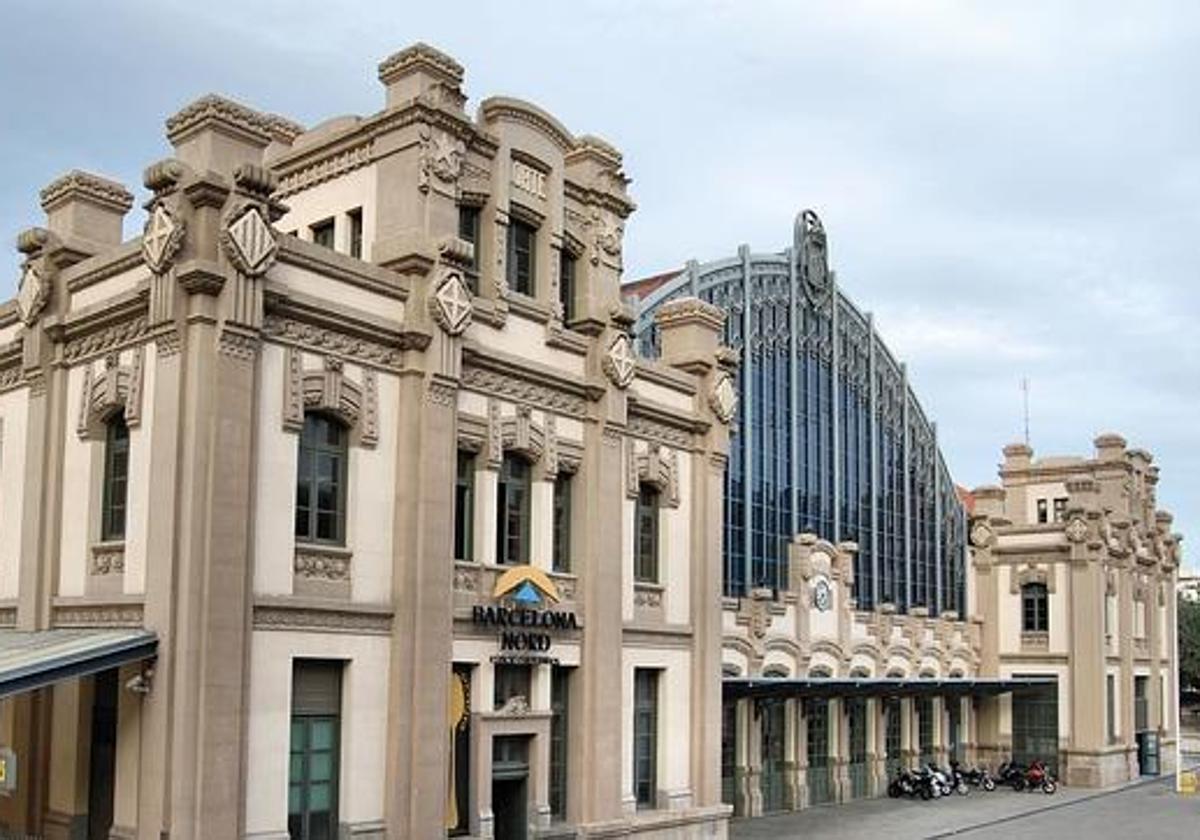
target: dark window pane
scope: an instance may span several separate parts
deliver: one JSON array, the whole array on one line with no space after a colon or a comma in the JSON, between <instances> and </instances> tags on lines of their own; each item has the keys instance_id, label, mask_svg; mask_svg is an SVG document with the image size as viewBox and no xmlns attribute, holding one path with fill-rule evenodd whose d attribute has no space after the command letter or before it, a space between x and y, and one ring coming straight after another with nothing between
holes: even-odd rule
<instances>
[{"instance_id":1,"label":"dark window pane","mask_svg":"<svg viewBox=\"0 0 1200 840\"><path fill-rule=\"evenodd\" d=\"M344 427L337 421L322 415L311 413L306 416L299 444L297 478L295 535L300 538L337 543L344 543L345 501L345 473L347 461L347 437Z\"/></svg>"}]
</instances>

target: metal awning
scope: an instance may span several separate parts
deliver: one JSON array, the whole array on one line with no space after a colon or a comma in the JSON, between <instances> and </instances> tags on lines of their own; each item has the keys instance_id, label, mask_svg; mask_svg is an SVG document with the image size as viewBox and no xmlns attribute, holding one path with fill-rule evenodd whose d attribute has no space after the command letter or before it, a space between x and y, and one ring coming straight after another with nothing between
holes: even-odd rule
<instances>
[{"instance_id":1,"label":"metal awning","mask_svg":"<svg viewBox=\"0 0 1200 840\"><path fill-rule=\"evenodd\" d=\"M141 629L55 629L40 631L0 630L0 697L36 689L62 680L81 677L131 662L154 657L157 645L157 634Z\"/></svg>"},{"instance_id":2,"label":"metal awning","mask_svg":"<svg viewBox=\"0 0 1200 840\"><path fill-rule=\"evenodd\" d=\"M947 695L952 696L991 696L1021 689L1049 688L1058 685L1054 677L913 679L905 678L749 678L724 677L723 682L723 695L725 699L750 698L909 696Z\"/></svg>"}]
</instances>

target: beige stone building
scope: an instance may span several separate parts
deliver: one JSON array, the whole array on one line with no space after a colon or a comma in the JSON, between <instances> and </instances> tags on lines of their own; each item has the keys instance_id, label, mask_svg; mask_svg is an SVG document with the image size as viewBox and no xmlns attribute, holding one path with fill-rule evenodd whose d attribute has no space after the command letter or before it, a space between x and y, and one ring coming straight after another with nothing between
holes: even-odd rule
<instances>
[{"instance_id":1,"label":"beige stone building","mask_svg":"<svg viewBox=\"0 0 1200 840\"><path fill-rule=\"evenodd\" d=\"M619 152L598 138L576 135L538 107L510 98L487 98L468 116L459 64L420 44L379 64L385 106L370 117L339 117L310 129L211 95L167 119L168 158L147 167L144 234L122 242L122 222L134 198L120 183L74 171L42 191L46 222L20 235L23 269L18 296L0 309L0 635L0 828L45 838L235 838L623 836L724 837L728 808L720 803L721 497L732 395L718 309L689 298L660 312L661 358L639 359L629 336L633 315L619 297L623 226L633 210Z\"/></svg>"},{"instance_id":2,"label":"beige stone building","mask_svg":"<svg viewBox=\"0 0 1200 840\"><path fill-rule=\"evenodd\" d=\"M979 741L982 756L1057 754L1060 773L1068 785L1100 786L1173 769L1177 736L1176 581L1182 537L1171 532L1172 516L1157 507L1155 491L1160 472L1147 451L1129 448L1122 437L1107 433L1096 438L1094 457L1034 457L1031 447L1020 443L1005 447L1000 486L976 488L971 529L973 587L976 607L983 623L981 671L1004 677L1031 676L1054 677L1055 689L1023 698L1005 698L980 720Z\"/></svg>"}]
</instances>

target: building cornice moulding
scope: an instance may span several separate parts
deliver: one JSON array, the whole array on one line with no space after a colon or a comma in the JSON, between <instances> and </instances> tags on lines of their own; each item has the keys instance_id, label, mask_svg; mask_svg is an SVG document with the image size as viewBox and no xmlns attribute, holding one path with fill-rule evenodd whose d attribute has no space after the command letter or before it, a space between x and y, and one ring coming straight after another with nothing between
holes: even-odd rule
<instances>
[{"instance_id":1,"label":"building cornice moulding","mask_svg":"<svg viewBox=\"0 0 1200 840\"><path fill-rule=\"evenodd\" d=\"M257 631L298 631L340 633L359 635L390 635L394 611L387 605L286 597L259 596L253 604L253 629Z\"/></svg>"},{"instance_id":2,"label":"building cornice moulding","mask_svg":"<svg viewBox=\"0 0 1200 840\"><path fill-rule=\"evenodd\" d=\"M411 282L402 275L340 253L328 248L301 240L293 236L279 236L278 262L313 271L323 275L397 300L406 301L411 294Z\"/></svg>"}]
</instances>

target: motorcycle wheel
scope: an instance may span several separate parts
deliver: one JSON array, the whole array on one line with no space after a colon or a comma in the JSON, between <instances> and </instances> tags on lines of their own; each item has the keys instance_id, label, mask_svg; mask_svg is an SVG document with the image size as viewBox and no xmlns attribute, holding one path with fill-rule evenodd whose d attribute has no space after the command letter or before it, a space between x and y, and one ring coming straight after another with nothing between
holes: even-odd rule
<instances>
[{"instance_id":1,"label":"motorcycle wheel","mask_svg":"<svg viewBox=\"0 0 1200 840\"><path fill-rule=\"evenodd\" d=\"M921 799L927 801L931 799L935 795L933 791L930 787L926 786L922 786L920 790L920 795Z\"/></svg>"},{"instance_id":2,"label":"motorcycle wheel","mask_svg":"<svg viewBox=\"0 0 1200 840\"><path fill-rule=\"evenodd\" d=\"M1025 786L1025 782L1023 778L1018 777L1018 778L1013 779L1011 785L1014 791L1020 791L1024 790Z\"/></svg>"},{"instance_id":3,"label":"motorcycle wheel","mask_svg":"<svg viewBox=\"0 0 1200 840\"><path fill-rule=\"evenodd\" d=\"M901 796L902 792L900 785L898 781L892 781L887 788L887 793L890 798L898 798Z\"/></svg>"},{"instance_id":4,"label":"motorcycle wheel","mask_svg":"<svg viewBox=\"0 0 1200 840\"><path fill-rule=\"evenodd\" d=\"M956 791L959 795L964 796L968 795L968 787L964 781L960 781L957 786Z\"/></svg>"},{"instance_id":5,"label":"motorcycle wheel","mask_svg":"<svg viewBox=\"0 0 1200 840\"><path fill-rule=\"evenodd\" d=\"M996 783L993 779L989 777L985 777L982 781L981 785L984 790L989 792L994 791L996 787Z\"/></svg>"},{"instance_id":6,"label":"motorcycle wheel","mask_svg":"<svg viewBox=\"0 0 1200 840\"><path fill-rule=\"evenodd\" d=\"M1044 793L1048 795L1054 794L1057 788L1056 783L1052 780L1047 780L1042 783L1041 788Z\"/></svg>"}]
</instances>

